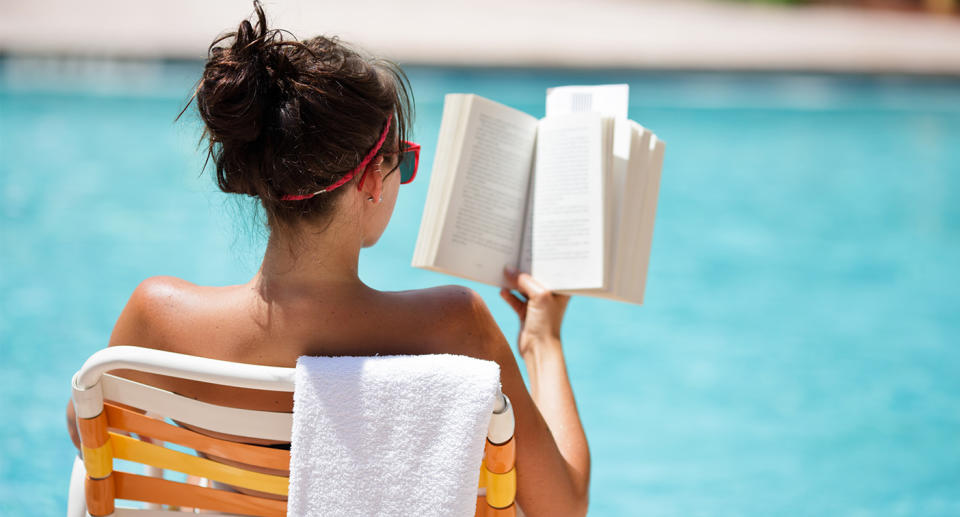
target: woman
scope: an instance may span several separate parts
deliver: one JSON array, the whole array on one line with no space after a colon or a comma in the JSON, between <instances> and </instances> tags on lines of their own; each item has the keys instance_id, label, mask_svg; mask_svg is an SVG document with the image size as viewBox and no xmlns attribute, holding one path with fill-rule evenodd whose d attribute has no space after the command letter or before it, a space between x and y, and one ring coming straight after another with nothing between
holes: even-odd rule
<instances>
[{"instance_id":1,"label":"woman","mask_svg":"<svg viewBox=\"0 0 960 517\"><path fill-rule=\"evenodd\" d=\"M280 31L268 30L262 8L255 3L257 25L243 20L237 31L215 40L194 98L204 123L219 186L224 192L258 197L266 212L270 235L261 268L247 284L208 288L170 277L149 278L136 288L115 326L109 345L136 345L231 361L292 367L300 355L368 355L452 353L496 361L501 366L502 388L514 404L516 416L518 502L528 516L586 514L590 471L589 451L565 367L560 338L561 323L569 298L549 292L528 275L505 270L505 282L524 297L504 288L500 293L520 317L519 351L527 368L531 385L528 393L511 349L480 296L466 287L448 286L401 292L380 292L365 285L358 277L359 249L376 243L389 221L402 182L413 180L418 148L404 141L411 115L406 78L396 66L366 57L333 39L319 37L301 42L283 40ZM291 396L251 390L212 388L201 383L130 373L130 377L202 400L253 409L292 410Z\"/></svg>"}]
</instances>

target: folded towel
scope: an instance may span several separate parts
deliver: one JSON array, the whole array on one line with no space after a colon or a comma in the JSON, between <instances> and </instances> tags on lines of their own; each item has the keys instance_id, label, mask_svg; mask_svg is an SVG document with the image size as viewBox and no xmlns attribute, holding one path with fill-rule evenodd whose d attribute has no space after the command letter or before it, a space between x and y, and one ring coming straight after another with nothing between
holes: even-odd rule
<instances>
[{"instance_id":1,"label":"folded towel","mask_svg":"<svg viewBox=\"0 0 960 517\"><path fill-rule=\"evenodd\" d=\"M402 515L473 516L476 507L477 487L487 430L500 384L500 371L498 363L455 354L357 357L300 357L296 366L288 516L347 516Z\"/></svg>"}]
</instances>

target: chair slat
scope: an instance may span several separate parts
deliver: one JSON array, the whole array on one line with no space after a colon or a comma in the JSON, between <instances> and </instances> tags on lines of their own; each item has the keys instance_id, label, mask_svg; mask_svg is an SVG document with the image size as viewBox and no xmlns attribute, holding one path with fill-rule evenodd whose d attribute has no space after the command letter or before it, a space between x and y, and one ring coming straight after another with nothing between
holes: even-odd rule
<instances>
[{"instance_id":1,"label":"chair slat","mask_svg":"<svg viewBox=\"0 0 960 517\"><path fill-rule=\"evenodd\" d=\"M233 442L215 438L169 424L160 420L125 409L112 404L105 404L105 412L109 423L109 427L126 431L187 447L203 453L255 466L280 470L289 470L290 451Z\"/></svg>"},{"instance_id":2,"label":"chair slat","mask_svg":"<svg viewBox=\"0 0 960 517\"><path fill-rule=\"evenodd\" d=\"M506 443L499 445L494 445L488 440L485 445L485 453L484 464L490 472L499 474L506 473L513 469L515 465L516 451L516 440L512 437Z\"/></svg>"},{"instance_id":3,"label":"chair slat","mask_svg":"<svg viewBox=\"0 0 960 517\"><path fill-rule=\"evenodd\" d=\"M253 515L265 517L286 517L287 502L283 501L267 499L254 496L192 485L118 471L114 473L117 499L121 499L194 508L246 515Z\"/></svg>"},{"instance_id":4,"label":"chair slat","mask_svg":"<svg viewBox=\"0 0 960 517\"><path fill-rule=\"evenodd\" d=\"M505 508L495 508L488 505L485 498L481 497L477 497L475 517L510 517L523 516L523 512L517 513L518 506L515 503Z\"/></svg>"},{"instance_id":5,"label":"chair slat","mask_svg":"<svg viewBox=\"0 0 960 517\"><path fill-rule=\"evenodd\" d=\"M293 392L295 369L291 368L258 365L225 361L182 354L168 351L132 346L114 346L100 350L88 359L74 378L74 388L84 391L96 384L102 375L112 370L127 369L228 386L263 390Z\"/></svg>"},{"instance_id":6,"label":"chair slat","mask_svg":"<svg viewBox=\"0 0 960 517\"><path fill-rule=\"evenodd\" d=\"M95 449L104 445L108 439L107 430L107 424L106 415L100 414L92 418L77 418L77 428L81 442L86 448Z\"/></svg>"},{"instance_id":7,"label":"chair slat","mask_svg":"<svg viewBox=\"0 0 960 517\"><path fill-rule=\"evenodd\" d=\"M177 510L163 510L149 509L127 508L117 507L114 511L113 517L184 517L184 512ZM239 514L216 513L204 512L202 517L245 517Z\"/></svg>"},{"instance_id":8,"label":"chair slat","mask_svg":"<svg viewBox=\"0 0 960 517\"><path fill-rule=\"evenodd\" d=\"M150 411L172 419L212 431L255 438L287 442L291 441L292 423L292 413L260 411L224 407L199 401L178 395L171 392L111 375L104 375L102 379L104 399Z\"/></svg>"},{"instance_id":9,"label":"chair slat","mask_svg":"<svg viewBox=\"0 0 960 517\"><path fill-rule=\"evenodd\" d=\"M110 515L114 510L116 494L115 489L115 473L112 473L109 477L101 479L86 478L84 482L84 488L88 514L96 517Z\"/></svg>"},{"instance_id":10,"label":"chair slat","mask_svg":"<svg viewBox=\"0 0 960 517\"><path fill-rule=\"evenodd\" d=\"M288 495L288 477L265 474L251 471L183 453L114 433L111 433L111 440L116 458L153 466L213 480L231 485L279 495Z\"/></svg>"},{"instance_id":11,"label":"chair slat","mask_svg":"<svg viewBox=\"0 0 960 517\"><path fill-rule=\"evenodd\" d=\"M109 477L112 471L114 455L112 444L109 440L103 445L95 449L80 445L86 472L89 477L95 479L101 479Z\"/></svg>"},{"instance_id":12,"label":"chair slat","mask_svg":"<svg viewBox=\"0 0 960 517\"><path fill-rule=\"evenodd\" d=\"M479 476L478 487L486 489L485 499L490 506L496 508L505 508L513 504L516 496L516 471L515 469L503 474L493 473L488 470L485 465L481 467L481 471Z\"/></svg>"}]
</instances>

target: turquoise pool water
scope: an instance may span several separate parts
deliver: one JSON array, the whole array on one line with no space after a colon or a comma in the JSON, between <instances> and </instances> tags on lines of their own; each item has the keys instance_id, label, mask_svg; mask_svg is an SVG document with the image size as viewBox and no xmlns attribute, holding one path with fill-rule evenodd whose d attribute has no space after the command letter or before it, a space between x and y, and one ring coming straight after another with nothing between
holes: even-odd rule
<instances>
[{"instance_id":1,"label":"turquoise pool water","mask_svg":"<svg viewBox=\"0 0 960 517\"><path fill-rule=\"evenodd\" d=\"M492 70L411 68L418 111L416 133L425 150L420 177L402 190L393 220L379 244L361 255L361 275L377 289L407 289L460 281L408 267L427 187L444 92L476 92L539 116L545 87L562 84L629 82L631 87L630 117L654 129L668 144L645 306L641 307L582 298L571 302L564 333L569 369L594 458L591 515L700 516L832 515L960 516L960 142L960 81L930 78ZM201 167L196 120L173 121L201 67L196 63L53 63L0 59L0 416L0 515L62 515L72 454L62 418L71 375L87 355L104 345L118 313L137 282L154 274L175 275L204 285L243 282L256 270L263 240L249 209L220 195ZM493 289L469 283L484 296L511 342L517 330L515 318Z\"/></svg>"}]
</instances>

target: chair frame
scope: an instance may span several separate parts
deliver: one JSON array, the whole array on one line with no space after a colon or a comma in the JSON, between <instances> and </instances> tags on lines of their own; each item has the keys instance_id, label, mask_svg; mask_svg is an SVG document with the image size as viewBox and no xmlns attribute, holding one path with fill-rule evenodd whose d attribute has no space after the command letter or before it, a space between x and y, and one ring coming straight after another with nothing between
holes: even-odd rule
<instances>
[{"instance_id":1,"label":"chair frame","mask_svg":"<svg viewBox=\"0 0 960 517\"><path fill-rule=\"evenodd\" d=\"M212 438L162 421L164 417L213 431L247 437L290 442L293 413L237 409L202 402L113 375L107 372L126 369L233 387L285 392L293 392L295 369L230 362L132 346L116 346L95 352L72 378L73 399L82 454L75 460L70 487L67 517L165 517L183 513L177 510L163 510L161 505L194 507L221 513L205 513L212 516L243 515L286 516L286 501L164 480L161 469L169 469L203 478L278 495L286 495L288 478L251 471L176 451L141 439L145 437L268 468L287 470L290 452ZM476 517L516 516L515 421L509 398L501 392L497 398L488 431L479 477ZM112 470L114 458L145 464L152 477ZM148 502L148 509L116 507L115 499ZM122 405L148 411L148 415L125 409ZM141 440L127 436L124 432L137 434Z\"/></svg>"}]
</instances>

